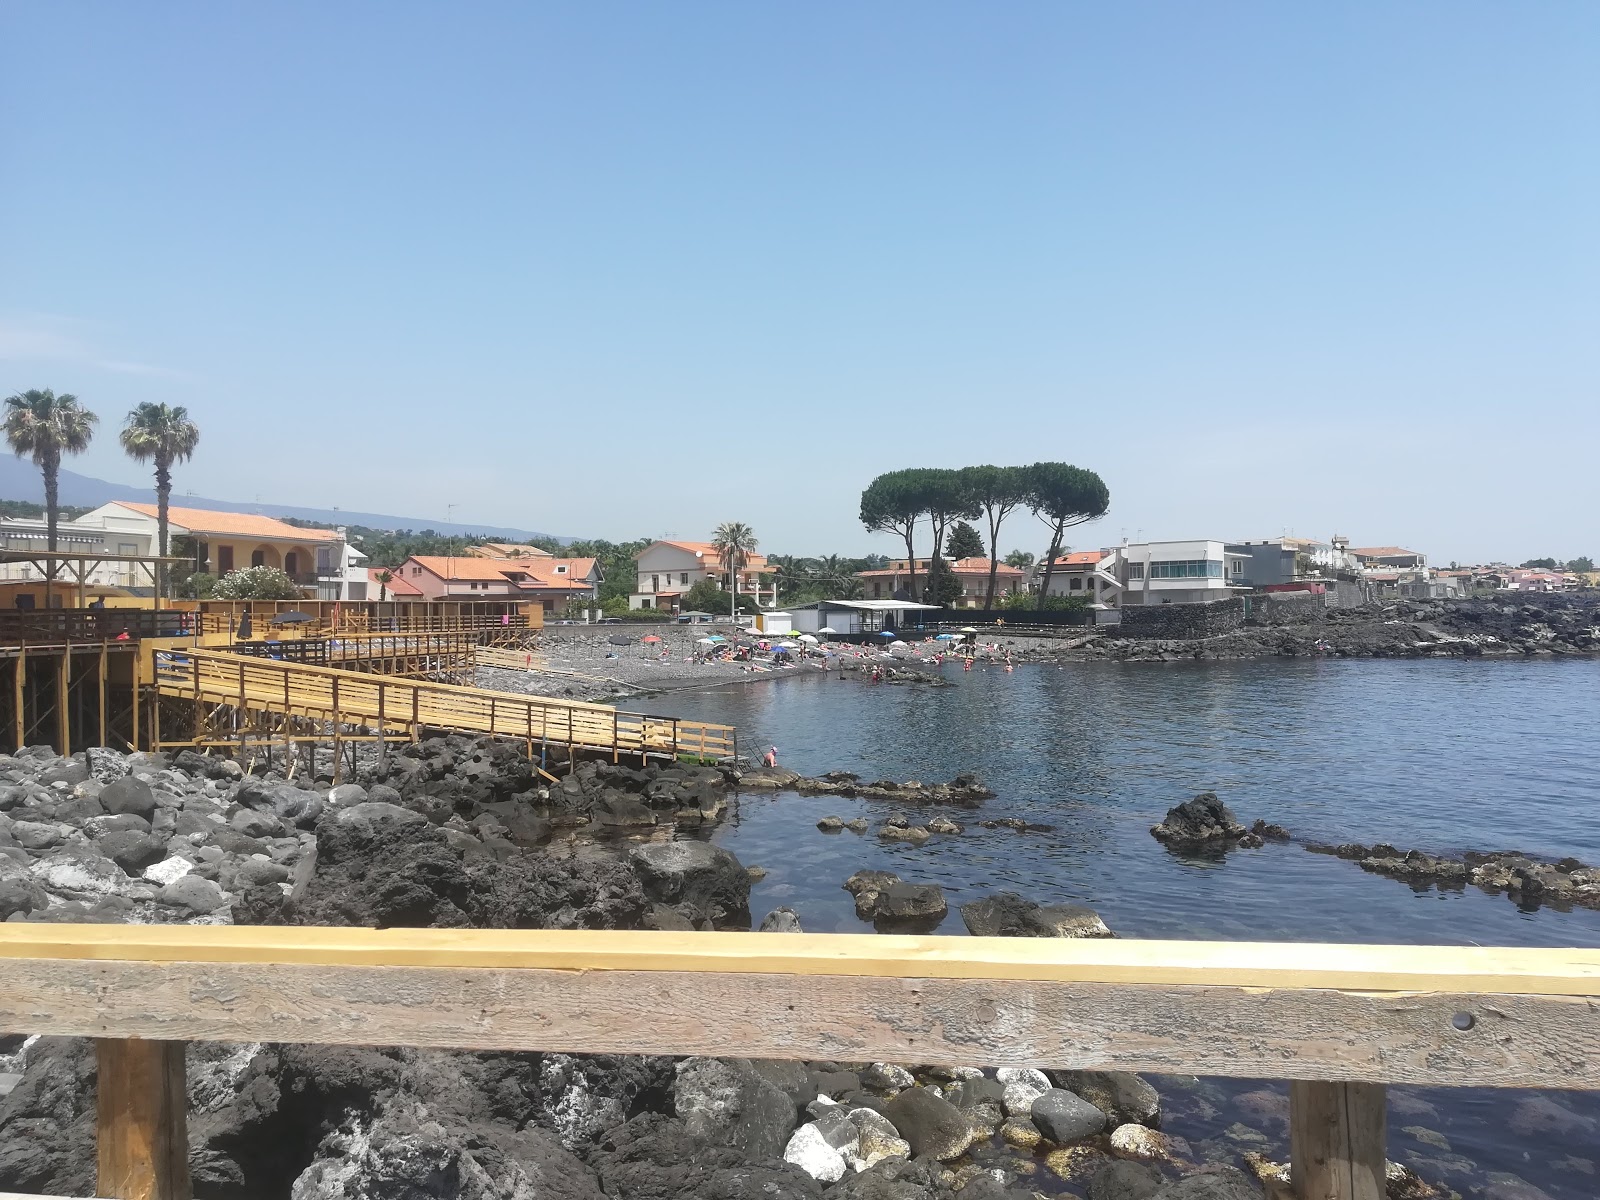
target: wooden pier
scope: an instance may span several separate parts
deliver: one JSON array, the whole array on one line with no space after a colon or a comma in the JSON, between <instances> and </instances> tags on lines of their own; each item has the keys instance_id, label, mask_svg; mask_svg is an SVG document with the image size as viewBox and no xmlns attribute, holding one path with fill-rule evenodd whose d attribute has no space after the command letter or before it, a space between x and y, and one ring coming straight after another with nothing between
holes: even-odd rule
<instances>
[{"instance_id":1,"label":"wooden pier","mask_svg":"<svg viewBox=\"0 0 1600 1200\"><path fill-rule=\"evenodd\" d=\"M149 697L147 741L154 748L230 746L242 751L255 744L313 739L333 742L336 761L345 742L376 741L381 752L393 740L417 740L428 730L510 738L525 742L531 759L542 746L603 753L613 758L687 755L710 760L736 754L735 731L730 727L622 711L607 705L510 693L193 648L148 641L139 683ZM186 738L162 736L163 699L190 718Z\"/></svg>"},{"instance_id":2,"label":"wooden pier","mask_svg":"<svg viewBox=\"0 0 1600 1200\"><path fill-rule=\"evenodd\" d=\"M1293 1194L1301 1200L1382 1200L1385 1191L1384 1086L1600 1088L1600 950L729 933L0 924L0 1032L99 1038L100 1195L148 1200L188 1200L183 1073L186 1041L219 1041L849 1060L1185 1073L1290 1080Z\"/></svg>"}]
</instances>

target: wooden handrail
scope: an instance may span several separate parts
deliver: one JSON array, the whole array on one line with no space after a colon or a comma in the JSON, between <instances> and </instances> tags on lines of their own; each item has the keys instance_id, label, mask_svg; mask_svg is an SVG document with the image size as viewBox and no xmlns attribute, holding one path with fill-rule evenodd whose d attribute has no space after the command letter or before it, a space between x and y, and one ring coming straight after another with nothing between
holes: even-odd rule
<instances>
[{"instance_id":1,"label":"wooden handrail","mask_svg":"<svg viewBox=\"0 0 1600 1200\"><path fill-rule=\"evenodd\" d=\"M788 1058L1163 1071L1291 1080L1292 1165L1298 1195L1319 1200L1381 1200L1384 1180L1383 1085L1600 1088L1600 950L611 931L414 930L190 926L0 924L0 1032L99 1037L102 1094L115 1097L113 1133L102 1102L100 1189L104 1195L184 1198L183 1156L159 1150L182 1145L182 1043L193 1040ZM740 1014L737 1020L706 1022L707 1011Z\"/></svg>"}]
</instances>

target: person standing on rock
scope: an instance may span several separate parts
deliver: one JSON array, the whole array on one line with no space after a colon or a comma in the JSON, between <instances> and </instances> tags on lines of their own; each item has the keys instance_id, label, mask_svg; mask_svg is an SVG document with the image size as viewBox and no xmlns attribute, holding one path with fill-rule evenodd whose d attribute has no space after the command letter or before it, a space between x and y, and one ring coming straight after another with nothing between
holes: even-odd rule
<instances>
[{"instance_id":1,"label":"person standing on rock","mask_svg":"<svg viewBox=\"0 0 1600 1200\"><path fill-rule=\"evenodd\" d=\"M763 759L764 765L769 768L777 766L776 746L770 746Z\"/></svg>"}]
</instances>

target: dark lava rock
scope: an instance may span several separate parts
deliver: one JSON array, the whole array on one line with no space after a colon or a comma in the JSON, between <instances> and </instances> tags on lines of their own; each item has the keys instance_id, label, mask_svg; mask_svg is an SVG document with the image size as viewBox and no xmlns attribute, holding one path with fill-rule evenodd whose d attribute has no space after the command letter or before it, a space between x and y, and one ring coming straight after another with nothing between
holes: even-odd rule
<instances>
[{"instance_id":1,"label":"dark lava rock","mask_svg":"<svg viewBox=\"0 0 1600 1200\"><path fill-rule=\"evenodd\" d=\"M112 781L104 787L97 798L100 807L106 812L115 814L130 813L149 821L158 805L150 785L137 778L126 776Z\"/></svg>"},{"instance_id":2,"label":"dark lava rock","mask_svg":"<svg viewBox=\"0 0 1600 1200\"><path fill-rule=\"evenodd\" d=\"M163 859L166 852L163 842L150 834L130 829L110 832L98 840L97 847L102 854L113 861L130 876L137 876L147 867Z\"/></svg>"},{"instance_id":3,"label":"dark lava rock","mask_svg":"<svg viewBox=\"0 0 1600 1200\"><path fill-rule=\"evenodd\" d=\"M1031 1109L1031 1119L1045 1137L1059 1145L1065 1145L1102 1132L1107 1126L1107 1115L1088 1101L1069 1091L1058 1088L1052 1088L1036 1098Z\"/></svg>"},{"instance_id":4,"label":"dark lava rock","mask_svg":"<svg viewBox=\"0 0 1600 1200\"><path fill-rule=\"evenodd\" d=\"M759 932L804 933L798 914L791 908L785 906L778 908L767 914L759 926Z\"/></svg>"},{"instance_id":5,"label":"dark lava rock","mask_svg":"<svg viewBox=\"0 0 1600 1200\"><path fill-rule=\"evenodd\" d=\"M15 913L27 913L48 908L50 898L43 888L26 876L21 876L0 881L0 920L5 920Z\"/></svg>"},{"instance_id":6,"label":"dark lava rock","mask_svg":"<svg viewBox=\"0 0 1600 1200\"><path fill-rule=\"evenodd\" d=\"M697 1057L679 1061L673 1091L674 1112L690 1135L706 1142L744 1150L753 1159L780 1158L797 1119L795 1099L755 1069L750 1061L741 1059L723 1060Z\"/></svg>"},{"instance_id":7,"label":"dark lava rock","mask_svg":"<svg viewBox=\"0 0 1600 1200\"><path fill-rule=\"evenodd\" d=\"M914 926L919 930L931 931L944 917L948 911L942 888L935 884L913 884L897 880L876 895L872 908L872 917L876 925L908 931ZM858 912L860 907L860 899L858 895Z\"/></svg>"},{"instance_id":8,"label":"dark lava rock","mask_svg":"<svg viewBox=\"0 0 1600 1200\"><path fill-rule=\"evenodd\" d=\"M1192 1175L1166 1185L1151 1195L1150 1200L1262 1200L1262 1189L1243 1173L1232 1167L1221 1167Z\"/></svg>"},{"instance_id":9,"label":"dark lava rock","mask_svg":"<svg viewBox=\"0 0 1600 1200\"><path fill-rule=\"evenodd\" d=\"M1118 1071L1050 1070L1045 1072L1057 1087L1068 1090L1094 1105L1106 1114L1113 1126L1132 1123L1159 1129L1161 1116L1160 1095L1153 1086L1136 1074Z\"/></svg>"},{"instance_id":10,"label":"dark lava rock","mask_svg":"<svg viewBox=\"0 0 1600 1200\"><path fill-rule=\"evenodd\" d=\"M1106 1164L1091 1177L1087 1191L1088 1200L1149 1200L1166 1182L1165 1177L1153 1167L1139 1162L1119 1161Z\"/></svg>"},{"instance_id":11,"label":"dark lava rock","mask_svg":"<svg viewBox=\"0 0 1600 1200\"><path fill-rule=\"evenodd\" d=\"M1151 829L1153 836L1169 845L1178 848L1204 846L1221 842L1237 841L1249 832L1213 792L1204 792L1169 810L1164 821Z\"/></svg>"},{"instance_id":12,"label":"dark lava rock","mask_svg":"<svg viewBox=\"0 0 1600 1200\"><path fill-rule=\"evenodd\" d=\"M96 1193L96 1057L91 1039L42 1038L29 1048L24 1075L10 1094L0 1101L0 1190L86 1197Z\"/></svg>"},{"instance_id":13,"label":"dark lava rock","mask_svg":"<svg viewBox=\"0 0 1600 1200\"><path fill-rule=\"evenodd\" d=\"M646 895L659 902L671 905L687 905L705 916L716 929L749 929L751 920L749 909L750 877L737 858L726 850L701 841L673 841L636 846L628 854L638 873Z\"/></svg>"},{"instance_id":14,"label":"dark lava rock","mask_svg":"<svg viewBox=\"0 0 1600 1200\"><path fill-rule=\"evenodd\" d=\"M1068 904L1044 906L1010 892L1000 892L984 899L960 906L960 912L970 934L975 936L1046 937L1109 937L1113 934L1095 911L1085 906Z\"/></svg>"},{"instance_id":15,"label":"dark lava rock","mask_svg":"<svg viewBox=\"0 0 1600 1200\"><path fill-rule=\"evenodd\" d=\"M800 1169L773 1156L754 1162L740 1149L712 1143L689 1133L684 1124L658 1113L645 1113L610 1131L601 1144L587 1154L588 1165L597 1173L606 1196L639 1200L820 1200L821 1185Z\"/></svg>"},{"instance_id":16,"label":"dark lava rock","mask_svg":"<svg viewBox=\"0 0 1600 1200\"><path fill-rule=\"evenodd\" d=\"M965 1153L977 1136L977 1131L966 1115L941 1097L922 1087L913 1087L902 1091L884 1106L884 1113L911 1147L915 1157L948 1161Z\"/></svg>"}]
</instances>

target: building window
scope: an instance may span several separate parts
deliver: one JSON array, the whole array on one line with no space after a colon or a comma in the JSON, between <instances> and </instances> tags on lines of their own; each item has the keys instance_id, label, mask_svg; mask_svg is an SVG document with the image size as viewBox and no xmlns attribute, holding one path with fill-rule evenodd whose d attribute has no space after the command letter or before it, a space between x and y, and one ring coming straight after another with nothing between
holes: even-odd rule
<instances>
[{"instance_id":1,"label":"building window","mask_svg":"<svg viewBox=\"0 0 1600 1200\"><path fill-rule=\"evenodd\" d=\"M413 576L418 576L422 574L422 568L419 566L414 566L411 572Z\"/></svg>"},{"instance_id":2,"label":"building window","mask_svg":"<svg viewBox=\"0 0 1600 1200\"><path fill-rule=\"evenodd\" d=\"M1244 574L1244 564L1243 560L1233 560L1231 563L1231 573L1236 576Z\"/></svg>"},{"instance_id":3,"label":"building window","mask_svg":"<svg viewBox=\"0 0 1600 1200\"><path fill-rule=\"evenodd\" d=\"M286 554L284 568L287 574L293 577L297 575L299 570L298 553L291 551Z\"/></svg>"},{"instance_id":4,"label":"building window","mask_svg":"<svg viewBox=\"0 0 1600 1200\"><path fill-rule=\"evenodd\" d=\"M1144 577L1144 563L1130 563L1128 566L1128 576L1130 580L1142 580Z\"/></svg>"},{"instance_id":5,"label":"building window","mask_svg":"<svg viewBox=\"0 0 1600 1200\"><path fill-rule=\"evenodd\" d=\"M1223 563L1213 560L1179 560L1175 561L1154 562L1150 563L1150 579L1222 578L1223 574Z\"/></svg>"},{"instance_id":6,"label":"building window","mask_svg":"<svg viewBox=\"0 0 1600 1200\"><path fill-rule=\"evenodd\" d=\"M218 559L217 567L220 574L224 574L234 569L234 548L229 544L218 547L217 555Z\"/></svg>"},{"instance_id":7,"label":"building window","mask_svg":"<svg viewBox=\"0 0 1600 1200\"><path fill-rule=\"evenodd\" d=\"M680 586L689 586L689 576L688 572L680 572Z\"/></svg>"},{"instance_id":8,"label":"building window","mask_svg":"<svg viewBox=\"0 0 1600 1200\"><path fill-rule=\"evenodd\" d=\"M251 567L259 567L265 565L265 554L264 550L257 550L252 552L251 557Z\"/></svg>"},{"instance_id":9,"label":"building window","mask_svg":"<svg viewBox=\"0 0 1600 1200\"><path fill-rule=\"evenodd\" d=\"M650 589L652 593L653 593L659 590L659 575L652 575Z\"/></svg>"},{"instance_id":10,"label":"building window","mask_svg":"<svg viewBox=\"0 0 1600 1200\"><path fill-rule=\"evenodd\" d=\"M555 568L555 573L559 575L563 575L567 573L567 569L566 565L557 565Z\"/></svg>"},{"instance_id":11,"label":"building window","mask_svg":"<svg viewBox=\"0 0 1600 1200\"><path fill-rule=\"evenodd\" d=\"M1082 580L1077 577L1071 577L1069 584L1069 590L1076 591L1082 590Z\"/></svg>"}]
</instances>

